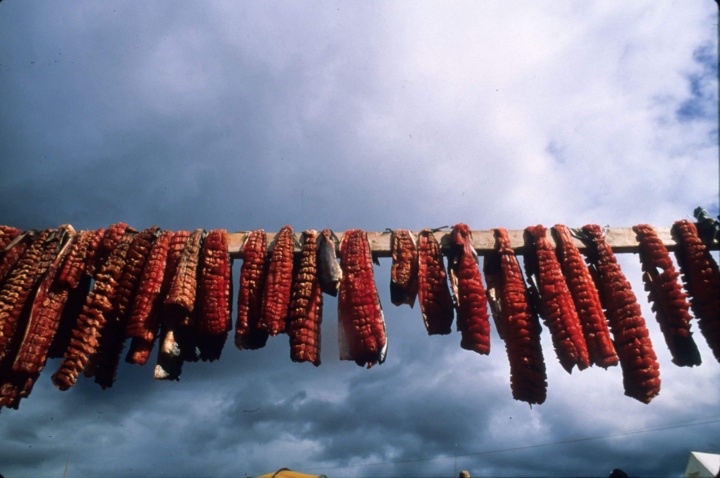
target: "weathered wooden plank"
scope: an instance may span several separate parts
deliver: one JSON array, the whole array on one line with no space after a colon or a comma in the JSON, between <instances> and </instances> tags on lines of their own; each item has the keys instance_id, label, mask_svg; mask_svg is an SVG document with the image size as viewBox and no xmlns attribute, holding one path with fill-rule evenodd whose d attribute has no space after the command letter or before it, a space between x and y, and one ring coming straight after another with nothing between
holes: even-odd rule
<instances>
[{"instance_id":1,"label":"weathered wooden plank","mask_svg":"<svg viewBox=\"0 0 720 478\"><path fill-rule=\"evenodd\" d=\"M638 241L632 228L608 228L606 232L606 239L616 253L636 253L638 249ZM390 240L391 236L389 232L368 232L368 238L372 252L375 257L390 257ZM494 249L495 241L492 230L473 230L472 235L472 243L479 255L483 255ZM228 234L228 247L232 257L239 258L241 249L249 231L241 231ZM671 227L655 227L656 231L665 246L671 251L675 249L677 245L671 236ZM512 247L520 254L524 251L523 230L509 230L508 234ZM445 250L448 246L450 237L449 230L436 232L435 236ZM272 247L275 232L267 232L268 244ZM577 237L574 241L579 250L584 250L585 246ZM296 233L296 252L300 251L299 243L302 233ZM341 242L345 232L335 232ZM548 230L549 241L554 244L552 236ZM711 249L718 249L717 241ZM416 237L420 231L413 231Z\"/></svg>"}]
</instances>

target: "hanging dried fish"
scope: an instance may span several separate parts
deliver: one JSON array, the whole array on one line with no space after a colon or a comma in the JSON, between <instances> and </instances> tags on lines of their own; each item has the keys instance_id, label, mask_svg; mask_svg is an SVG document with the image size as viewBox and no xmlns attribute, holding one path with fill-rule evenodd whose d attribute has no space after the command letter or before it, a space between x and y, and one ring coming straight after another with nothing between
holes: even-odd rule
<instances>
[{"instance_id":1,"label":"hanging dried fish","mask_svg":"<svg viewBox=\"0 0 720 478\"><path fill-rule=\"evenodd\" d=\"M160 380L178 380L182 370L183 358L179 344L175 337L177 325L175 315L167 312L162 305L161 310L161 333L159 339L160 344L153 378ZM177 231L172 236L168 250L160 297L164 300L170 289L177 271L180 260L191 233L187 231ZM132 340L128 357L141 364L146 362L152 347L152 341L145 341L146 337L136 337Z\"/></svg>"},{"instance_id":2,"label":"hanging dried fish","mask_svg":"<svg viewBox=\"0 0 720 478\"><path fill-rule=\"evenodd\" d=\"M78 317L82 312L83 307L91 290L92 278L88 275L83 275L75 288L69 290L69 295L61 314L56 332L48 352L48 358L62 358L70 343L72 336L72 332L75 326Z\"/></svg>"},{"instance_id":3,"label":"hanging dried fish","mask_svg":"<svg viewBox=\"0 0 720 478\"><path fill-rule=\"evenodd\" d=\"M100 235L100 230L97 231L98 234L94 237L91 246L91 251L87 256L88 261L93 260L92 264L86 264L86 268L92 276L98 271L107 260L109 256L123 238L127 230L130 229L134 232L137 232L122 221L111 225Z\"/></svg>"},{"instance_id":4,"label":"hanging dried fish","mask_svg":"<svg viewBox=\"0 0 720 478\"><path fill-rule=\"evenodd\" d=\"M47 353L57 330L62 312L69 295L69 290L67 286L57 281L64 259L71 248L77 237L73 228L68 225L61 227L59 234L58 251L45 276L38 286L34 296L27 325L24 331L17 354L14 359L13 366L14 371L29 374L39 373L44 367L47 357ZM55 252L51 250L48 254L48 258Z\"/></svg>"},{"instance_id":5,"label":"hanging dried fish","mask_svg":"<svg viewBox=\"0 0 720 478\"><path fill-rule=\"evenodd\" d=\"M231 308L232 283L231 272L232 263L228 251L226 230L219 229L210 231L203 242L200 259L200 272L198 296L198 343L201 359L211 361L219 359L229 331L232 329Z\"/></svg>"},{"instance_id":6,"label":"hanging dried fish","mask_svg":"<svg viewBox=\"0 0 720 478\"><path fill-rule=\"evenodd\" d=\"M258 323L262 315L262 295L267 273L267 240L264 230L257 230L249 233L242 250L243 262L241 269L240 282L238 296L237 319L235 329L235 344L238 349L258 349L264 347L267 341L268 335L267 331L258 328Z\"/></svg>"},{"instance_id":7,"label":"hanging dried fish","mask_svg":"<svg viewBox=\"0 0 720 478\"><path fill-rule=\"evenodd\" d=\"M183 313L190 313L194 311L197 287L198 266L202 244L205 233L204 229L196 229L190 236L183 250L174 276L169 290L164 302L166 309L171 308L178 308L182 309Z\"/></svg>"},{"instance_id":8,"label":"hanging dried fish","mask_svg":"<svg viewBox=\"0 0 720 478\"><path fill-rule=\"evenodd\" d=\"M125 330L126 337L132 338L130 350L126 358L127 362L143 365L148 361L150 351L159 331L159 316L162 305L161 289L163 284L168 253L173 235L172 231L162 231L152 245L141 276ZM142 353L135 353L139 349L143 349ZM140 346L140 342L147 345Z\"/></svg>"},{"instance_id":9,"label":"hanging dried fish","mask_svg":"<svg viewBox=\"0 0 720 478\"><path fill-rule=\"evenodd\" d=\"M318 231L308 230L303 233L303 244L299 262L294 273L287 329L290 345L290 354L292 362L309 362L316 366L320 365L322 309L323 305L322 291L319 283L317 259L318 255L317 244Z\"/></svg>"},{"instance_id":10,"label":"hanging dried fish","mask_svg":"<svg viewBox=\"0 0 720 478\"><path fill-rule=\"evenodd\" d=\"M107 314L111 313L120 278L125 265L128 251L136 232L131 228L127 228L125 233L97 272L95 283L77 320L72 333L73 336L59 368L52 377L53 384L61 390L67 390L75 384L80 373L84 371L89 359L95 352L99 344L99 339L107 322Z\"/></svg>"},{"instance_id":11,"label":"hanging dried fish","mask_svg":"<svg viewBox=\"0 0 720 478\"><path fill-rule=\"evenodd\" d=\"M103 239L108 231L103 228L99 228L95 232L88 246L85 259L85 273L93 278L96 272L102 262L105 255L103 247ZM120 223L110 227L111 229L115 229L115 231L111 230L110 233L113 236L117 236L116 232L126 225L124 223Z\"/></svg>"},{"instance_id":12,"label":"hanging dried fish","mask_svg":"<svg viewBox=\"0 0 720 478\"><path fill-rule=\"evenodd\" d=\"M57 281L71 289L77 286L86 269L86 259L90 248L97 231L89 230L82 230L77 233L76 238L71 245L67 253L67 257L58 275Z\"/></svg>"},{"instance_id":13,"label":"hanging dried fish","mask_svg":"<svg viewBox=\"0 0 720 478\"><path fill-rule=\"evenodd\" d=\"M205 234L204 229L196 229L189 236L176 263L174 275L169 276L170 286L164 298L163 313L167 332L164 336L158 357L154 378L159 379L178 380L181 373L183 360L193 362L199 360L199 351L197 347L196 300L199 256Z\"/></svg>"},{"instance_id":14,"label":"hanging dried fish","mask_svg":"<svg viewBox=\"0 0 720 478\"><path fill-rule=\"evenodd\" d=\"M676 255L683 277L685 287L689 294L692 310L697 318L700 331L705 338L716 359L720 362L720 292L720 274L717 264L706 246L699 237L696 226L688 220L676 221L672 228L672 233L679 246L676 250Z\"/></svg>"},{"instance_id":15,"label":"hanging dried fish","mask_svg":"<svg viewBox=\"0 0 720 478\"><path fill-rule=\"evenodd\" d=\"M387 340L382 310L374 280L371 252L365 232L359 229L346 231L340 248L341 256L342 278L340 284L338 298L338 329L341 360L354 360L358 365L370 368L377 363L384 363L387 351Z\"/></svg>"},{"instance_id":16,"label":"hanging dried fish","mask_svg":"<svg viewBox=\"0 0 720 478\"><path fill-rule=\"evenodd\" d=\"M108 316L108 321L99 341L99 345L91 362L94 366L94 371L95 382L105 389L111 387L115 380L126 336L125 331L129 312L134 300L139 281L150 250L159 233L159 228L155 226L144 230L135 236L128 250L126 263L119 281L112 312Z\"/></svg>"},{"instance_id":17,"label":"hanging dried fish","mask_svg":"<svg viewBox=\"0 0 720 478\"><path fill-rule=\"evenodd\" d=\"M15 236L4 248L2 257L0 260L0 287L2 287L7 277L33 241L37 239L37 231L28 231Z\"/></svg>"},{"instance_id":18,"label":"hanging dried fish","mask_svg":"<svg viewBox=\"0 0 720 478\"><path fill-rule=\"evenodd\" d=\"M259 328L267 331L270 335L274 336L285 331L292 284L294 243L294 234L291 226L284 226L275 237L275 243L271 253L263 294L262 316L258 324Z\"/></svg>"},{"instance_id":19,"label":"hanging dried fish","mask_svg":"<svg viewBox=\"0 0 720 478\"><path fill-rule=\"evenodd\" d=\"M659 366L640 307L629 282L625 277L599 225L587 225L582 228L587 244L586 253L591 267L595 269L599 284L597 284L614 339L615 346L623 372L623 382L626 395L648 404L660 391Z\"/></svg>"},{"instance_id":20,"label":"hanging dried fish","mask_svg":"<svg viewBox=\"0 0 720 478\"><path fill-rule=\"evenodd\" d=\"M14 240L16 236L20 235L23 231L17 228L10 226L0 225L0 256L2 256L4 248Z\"/></svg>"},{"instance_id":21,"label":"hanging dried fish","mask_svg":"<svg viewBox=\"0 0 720 478\"><path fill-rule=\"evenodd\" d=\"M582 328L566 282L562 274L560 265L556 257L552 247L546 236L546 230L542 225L525 228L525 250L524 263L531 287L537 288L538 310L550 332L559 362L567 372L571 373L575 365L580 371L590 366L587 347L582 332Z\"/></svg>"},{"instance_id":22,"label":"hanging dried fish","mask_svg":"<svg viewBox=\"0 0 720 478\"><path fill-rule=\"evenodd\" d=\"M532 308L519 264L505 229L494 229L496 241L495 250L486 256L484 262L484 273L488 286L487 291L498 330L502 330L501 336L504 340L510 365L510 379L513 398L531 404L540 404L545 401L547 393L547 377L540 338L541 328L539 320Z\"/></svg>"},{"instance_id":23,"label":"hanging dried fish","mask_svg":"<svg viewBox=\"0 0 720 478\"><path fill-rule=\"evenodd\" d=\"M68 290L66 286L58 284L56 280L66 254L75 236L75 231L70 225L64 225L58 231L58 241L45 250L41 262L51 261L46 273L36 289L26 326L16 332L16 350L12 350L1 365L0 408L4 406L17 409L21 398L25 398L29 395L46 362L48 350L55 335L62 311L68 296Z\"/></svg>"},{"instance_id":24,"label":"hanging dried fish","mask_svg":"<svg viewBox=\"0 0 720 478\"><path fill-rule=\"evenodd\" d=\"M416 243L411 231L404 229L397 229L392 231L391 242L391 250L392 260L390 290L391 301L394 305L399 306L403 304L408 304L412 308L415 302L418 290L418 256Z\"/></svg>"},{"instance_id":25,"label":"hanging dried fish","mask_svg":"<svg viewBox=\"0 0 720 478\"><path fill-rule=\"evenodd\" d=\"M490 354L490 329L489 316L487 310L487 299L478 264L478 256L471 242L471 232L467 225L461 223L453 226L451 234L451 249L449 255L450 280L452 287L455 305L457 310L457 327L462 335L460 347L482 354Z\"/></svg>"},{"instance_id":26,"label":"hanging dried fish","mask_svg":"<svg viewBox=\"0 0 720 478\"><path fill-rule=\"evenodd\" d=\"M690 306L678 280L680 274L676 271L666 248L653 228L645 223L633 227L640 243L639 256L642 267L644 286L671 355L673 363L679 366L693 366L701 364L701 358L690 329L690 323L691 317L689 313Z\"/></svg>"},{"instance_id":27,"label":"hanging dried fish","mask_svg":"<svg viewBox=\"0 0 720 478\"><path fill-rule=\"evenodd\" d=\"M552 231L556 241L556 254L581 323L583 333L587 346L590 363L605 368L618 365L618 358L612 340L606 318L603 312L599 294L588 269L578 249L574 244L570 230L566 226L558 224L553 227Z\"/></svg>"},{"instance_id":28,"label":"hanging dried fish","mask_svg":"<svg viewBox=\"0 0 720 478\"><path fill-rule=\"evenodd\" d=\"M428 335L446 335L451 333L451 328L454 317L454 312L452 300L449 290L447 276L440 247L431 229L424 229L419 233L418 240L418 295L420 307Z\"/></svg>"},{"instance_id":29,"label":"hanging dried fish","mask_svg":"<svg viewBox=\"0 0 720 478\"><path fill-rule=\"evenodd\" d=\"M342 278L342 270L337 260L336 253L336 243L334 239L335 235L330 229L324 229L321 233L318 239L318 270L320 285L323 292L334 297L337 296L339 285Z\"/></svg>"},{"instance_id":30,"label":"hanging dried fish","mask_svg":"<svg viewBox=\"0 0 720 478\"><path fill-rule=\"evenodd\" d=\"M55 256L50 257L49 254L56 254L60 238L56 230L48 229L39 234L38 238L34 241L23 255L9 274L5 283L0 290L0 361L10 352L16 330L22 325L25 306L27 301L51 264Z\"/></svg>"}]
</instances>

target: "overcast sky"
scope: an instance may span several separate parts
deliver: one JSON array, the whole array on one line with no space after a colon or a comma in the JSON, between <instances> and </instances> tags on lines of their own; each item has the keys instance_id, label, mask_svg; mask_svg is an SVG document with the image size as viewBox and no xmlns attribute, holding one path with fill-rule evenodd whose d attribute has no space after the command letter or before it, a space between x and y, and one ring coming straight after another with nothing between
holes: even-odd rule
<instances>
[{"instance_id":1,"label":"overcast sky","mask_svg":"<svg viewBox=\"0 0 720 478\"><path fill-rule=\"evenodd\" d=\"M592 223L625 228L641 222L666 227L701 205L718 215L717 4L710 0L671 1L303 2L164 1L65 2L5 0L0 9L0 222L25 229L71 224L77 229L100 228L121 220L139 229L155 225L168 229L278 230L285 224L302 229L420 229L464 222L476 229L562 223L574 227ZM180 382L154 382L151 367L122 366L114 388L103 392L90 379L60 393L49 381L59 362L50 361L30 398L0 415L0 473L7 477L61 477L69 459L68 478L95 476L253 476L285 467L332 477L451 476L465 468L474 476L606 476L617 466L633 476L681 476L691 450L720 453L720 366L698 332L695 336L704 364L691 369L674 367L643 292L637 256L623 255L620 260L642 305L661 366L662 392L648 406L623 395L620 367L565 373L555 357L546 328L542 337L549 382L547 403L532 408L511 398L505 347L493 330L491 355L485 357L459 348L459 334L427 337L419 310L390 305L388 258L374 269L387 322L389 349L386 363L368 370L338 360L336 299L325 296L321 367L290 362L287 336L272 337L264 350L239 352L229 341L219 363L185 365Z\"/></svg>"}]
</instances>

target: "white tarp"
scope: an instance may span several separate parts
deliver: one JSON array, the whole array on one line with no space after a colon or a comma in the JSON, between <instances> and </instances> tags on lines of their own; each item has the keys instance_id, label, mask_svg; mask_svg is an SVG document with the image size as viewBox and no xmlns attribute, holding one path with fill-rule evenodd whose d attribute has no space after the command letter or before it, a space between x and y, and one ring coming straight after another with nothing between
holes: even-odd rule
<instances>
[{"instance_id":1,"label":"white tarp","mask_svg":"<svg viewBox=\"0 0 720 478\"><path fill-rule=\"evenodd\" d=\"M690 455L684 476L686 478L714 478L720 475L720 454L712 454L692 451Z\"/></svg>"}]
</instances>

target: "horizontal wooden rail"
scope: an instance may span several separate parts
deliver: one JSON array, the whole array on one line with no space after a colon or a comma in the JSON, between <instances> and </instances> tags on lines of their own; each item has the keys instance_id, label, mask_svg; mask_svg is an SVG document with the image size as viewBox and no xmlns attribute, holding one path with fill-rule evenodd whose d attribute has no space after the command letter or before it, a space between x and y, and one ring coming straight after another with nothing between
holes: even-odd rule
<instances>
[{"instance_id":1,"label":"horizontal wooden rail","mask_svg":"<svg viewBox=\"0 0 720 478\"><path fill-rule=\"evenodd\" d=\"M630 228L609 228L606 232L606 239L614 251L618 253L638 253L638 243L635 232ZM368 239L374 257L391 257L390 242L391 236L390 232L367 232ZM472 243L479 255L484 255L494 249L495 243L493 230L473 230L472 235ZM240 252L249 231L228 233L228 248L232 257L240 259ZM524 230L508 230L508 235L513 249L519 254L523 252L524 245L523 236ZM655 230L665 246L671 251L678 245L672 237L670 227L657 227ZM444 249L448 248L450 237L450 231L437 231L434 235ZM267 237L268 244L272 247L276 233L268 232ZM301 232L296 232L296 252L300 251ZM575 245L581 250L585 249L585 245L581 240L574 238ZM336 235L341 242L345 232L335 232ZM548 238L554 246L554 239L548 229ZM716 241L710 248L719 249ZM412 231L416 238L419 231Z\"/></svg>"}]
</instances>

